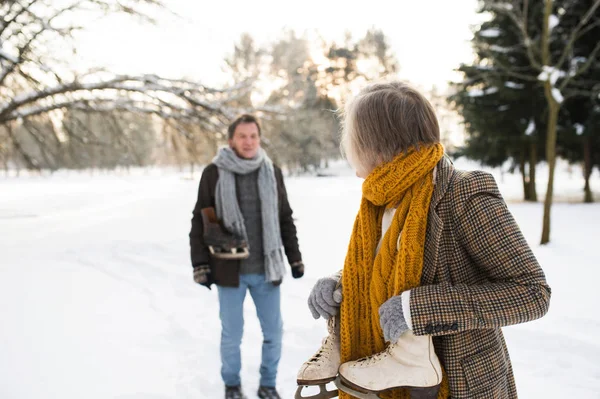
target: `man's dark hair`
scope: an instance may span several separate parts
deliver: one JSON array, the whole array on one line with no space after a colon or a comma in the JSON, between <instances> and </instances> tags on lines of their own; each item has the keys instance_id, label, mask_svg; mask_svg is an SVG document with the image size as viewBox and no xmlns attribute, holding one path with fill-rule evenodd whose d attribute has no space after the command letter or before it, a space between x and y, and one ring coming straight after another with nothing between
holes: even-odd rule
<instances>
[{"instance_id":1,"label":"man's dark hair","mask_svg":"<svg viewBox=\"0 0 600 399\"><path fill-rule=\"evenodd\" d=\"M261 128L257 118L255 116L248 114L243 114L236 119L229 125L228 130L228 139L232 139L234 135L235 129L236 129L238 125L246 123L253 123L257 126L258 130L259 136L261 135Z\"/></svg>"}]
</instances>

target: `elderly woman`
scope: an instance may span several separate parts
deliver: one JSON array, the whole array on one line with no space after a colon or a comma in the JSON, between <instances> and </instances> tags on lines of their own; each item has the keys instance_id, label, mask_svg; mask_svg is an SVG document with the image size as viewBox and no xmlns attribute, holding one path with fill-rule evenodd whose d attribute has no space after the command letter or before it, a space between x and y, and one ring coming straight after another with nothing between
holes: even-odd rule
<instances>
[{"instance_id":1,"label":"elderly woman","mask_svg":"<svg viewBox=\"0 0 600 399\"><path fill-rule=\"evenodd\" d=\"M361 204L355 223L342 273L319 279L309 295L309 306L315 318L322 316L330 321L330 334L317 354L303 365L298 376L299 385L315 385L336 379L343 399L352 396L395 398L517 398L510 360L501 327L541 318L549 308L550 291L541 268L506 205L492 176L482 171L466 172L455 169L440 143L439 128L433 107L420 93L405 83L372 83L347 104L344 114L343 150L358 176L364 179Z\"/></svg>"}]
</instances>

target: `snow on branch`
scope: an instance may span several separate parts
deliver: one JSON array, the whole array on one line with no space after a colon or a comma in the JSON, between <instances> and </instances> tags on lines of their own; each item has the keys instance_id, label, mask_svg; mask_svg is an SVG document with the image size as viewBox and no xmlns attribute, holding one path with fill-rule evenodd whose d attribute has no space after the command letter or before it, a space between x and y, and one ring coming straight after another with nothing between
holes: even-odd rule
<instances>
[{"instance_id":1,"label":"snow on branch","mask_svg":"<svg viewBox=\"0 0 600 399\"><path fill-rule=\"evenodd\" d=\"M549 30L552 31L555 27L559 25L560 21L558 17L556 15L552 14L549 18Z\"/></svg>"},{"instance_id":2,"label":"snow on branch","mask_svg":"<svg viewBox=\"0 0 600 399\"><path fill-rule=\"evenodd\" d=\"M482 31L479 31L478 34L479 36L487 38L496 38L500 36L501 34L501 32L499 28L489 28Z\"/></svg>"},{"instance_id":3,"label":"snow on branch","mask_svg":"<svg viewBox=\"0 0 600 399\"><path fill-rule=\"evenodd\" d=\"M18 58L8 53L2 49L0 47L0 58L7 60L13 63L17 63L18 62Z\"/></svg>"},{"instance_id":4,"label":"snow on branch","mask_svg":"<svg viewBox=\"0 0 600 399\"><path fill-rule=\"evenodd\" d=\"M484 90L478 89L472 89L468 91L468 96L471 97L480 97L486 95L493 94L497 92L498 92L498 88L494 87L490 87Z\"/></svg>"},{"instance_id":5,"label":"snow on branch","mask_svg":"<svg viewBox=\"0 0 600 399\"><path fill-rule=\"evenodd\" d=\"M557 103L561 105L564 100L564 97L559 89L555 87L554 86L551 90L552 96Z\"/></svg>"},{"instance_id":6,"label":"snow on branch","mask_svg":"<svg viewBox=\"0 0 600 399\"><path fill-rule=\"evenodd\" d=\"M525 85L523 84L510 81L506 81L504 84L505 87L517 90L525 88Z\"/></svg>"},{"instance_id":7,"label":"snow on branch","mask_svg":"<svg viewBox=\"0 0 600 399\"><path fill-rule=\"evenodd\" d=\"M542 72L538 75L537 79L542 82L549 81L553 87L555 86L559 78L562 78L568 75L565 72L560 70L555 67L544 65L542 69Z\"/></svg>"},{"instance_id":8,"label":"snow on branch","mask_svg":"<svg viewBox=\"0 0 600 399\"><path fill-rule=\"evenodd\" d=\"M490 4L490 8L497 11L512 11L514 7L513 6L511 3L505 3L497 2L499 3L494 3Z\"/></svg>"},{"instance_id":9,"label":"snow on branch","mask_svg":"<svg viewBox=\"0 0 600 399\"><path fill-rule=\"evenodd\" d=\"M168 117L191 118L203 118L209 115L215 115L225 118L230 118L236 111L226 105L238 96L236 90L227 91L223 90L219 91L208 89L204 86L195 82L180 80L173 81L153 75L132 76L122 75L108 79L85 82L74 81L40 90L34 90L16 95L9 101L5 103L0 103L0 123L61 108L67 108L71 105L80 106L86 102L92 102L99 97L99 93L109 93L115 106L122 104L124 100L133 99L132 95L136 95L146 104L153 104L168 108L173 113ZM104 104L112 100L104 98ZM160 115L167 115L156 111L152 111Z\"/></svg>"},{"instance_id":10,"label":"snow on branch","mask_svg":"<svg viewBox=\"0 0 600 399\"><path fill-rule=\"evenodd\" d=\"M525 135L528 136L532 136L536 129L535 121L531 118L527 127L525 131Z\"/></svg>"}]
</instances>

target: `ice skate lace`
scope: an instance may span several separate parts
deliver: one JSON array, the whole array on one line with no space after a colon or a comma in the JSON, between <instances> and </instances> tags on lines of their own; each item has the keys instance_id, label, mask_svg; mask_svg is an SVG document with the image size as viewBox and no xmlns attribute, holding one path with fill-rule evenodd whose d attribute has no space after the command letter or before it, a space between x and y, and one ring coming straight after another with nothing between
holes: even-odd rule
<instances>
[{"instance_id":1,"label":"ice skate lace","mask_svg":"<svg viewBox=\"0 0 600 399\"><path fill-rule=\"evenodd\" d=\"M375 363L391 355L391 345L389 345L385 350L376 354L362 358L361 358L356 361L356 365L365 366L367 366Z\"/></svg>"},{"instance_id":2,"label":"ice skate lace","mask_svg":"<svg viewBox=\"0 0 600 399\"><path fill-rule=\"evenodd\" d=\"M331 339L331 336L329 336L323 339L321 348L310 358L308 362L311 363L316 364L318 367L320 361L327 353L328 352L333 349L333 339Z\"/></svg>"}]
</instances>

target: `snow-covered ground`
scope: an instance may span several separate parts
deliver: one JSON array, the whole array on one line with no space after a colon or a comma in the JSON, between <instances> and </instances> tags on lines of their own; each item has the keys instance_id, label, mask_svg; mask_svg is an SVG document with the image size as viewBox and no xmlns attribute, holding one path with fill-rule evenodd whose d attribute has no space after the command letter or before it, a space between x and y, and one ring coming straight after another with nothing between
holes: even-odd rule
<instances>
[{"instance_id":1,"label":"snow-covered ground","mask_svg":"<svg viewBox=\"0 0 600 399\"><path fill-rule=\"evenodd\" d=\"M126 176L60 172L51 177L0 177L0 399L151 399L222 398L223 387L220 378L218 305L216 292L194 284L188 257L188 232L199 179L186 179L182 173L155 171L138 171ZM580 205L582 181L578 170L568 174L564 166L559 166L556 190L560 202L554 206L551 245L539 247L542 205L521 203L521 184L518 176L494 174L511 209L544 268L553 292L549 315L535 322L504 328L521 398L600 398L600 298L597 248L600 204ZM290 200L296 216L300 242L307 270L304 279L292 280L290 275L283 285L284 349L277 383L283 398L293 398L297 368L317 349L326 330L324 322L313 320L306 306L307 293L318 278L341 268L353 220L359 203L361 181L342 165L336 166L331 177L290 177L286 179ZM243 348L243 384L249 397L255 399L262 337L251 299L247 299ZM542 198L545 175L543 169L539 171L539 193ZM591 185L599 190L600 177L595 174ZM455 164L471 169L477 166L459 161Z\"/></svg>"}]
</instances>

